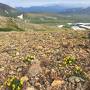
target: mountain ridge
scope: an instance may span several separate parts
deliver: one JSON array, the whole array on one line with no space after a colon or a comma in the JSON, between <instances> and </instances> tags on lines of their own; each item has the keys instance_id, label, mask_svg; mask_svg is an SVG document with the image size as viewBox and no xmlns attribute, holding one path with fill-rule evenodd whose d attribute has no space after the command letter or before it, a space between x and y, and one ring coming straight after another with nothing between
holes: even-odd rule
<instances>
[{"instance_id":1,"label":"mountain ridge","mask_svg":"<svg viewBox=\"0 0 90 90\"><path fill-rule=\"evenodd\" d=\"M68 13L72 14L70 13L82 14L86 14L84 13L89 14L90 14L90 7L82 8L84 7L71 7L65 6L55 5L52 5L48 6L39 6L25 7L16 7L18 10L26 13L34 12L35 13L61 13L70 14Z\"/></svg>"},{"instance_id":2,"label":"mountain ridge","mask_svg":"<svg viewBox=\"0 0 90 90\"><path fill-rule=\"evenodd\" d=\"M0 15L3 16L16 16L20 14L20 10L19 12L17 9L5 4L1 3L0 4Z\"/></svg>"}]
</instances>

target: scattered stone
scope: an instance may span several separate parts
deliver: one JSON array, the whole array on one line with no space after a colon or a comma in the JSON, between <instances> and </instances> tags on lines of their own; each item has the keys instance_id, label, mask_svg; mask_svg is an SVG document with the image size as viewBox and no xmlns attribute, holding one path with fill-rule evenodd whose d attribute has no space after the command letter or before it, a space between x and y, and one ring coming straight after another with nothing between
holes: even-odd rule
<instances>
[{"instance_id":1,"label":"scattered stone","mask_svg":"<svg viewBox=\"0 0 90 90\"><path fill-rule=\"evenodd\" d=\"M90 90L90 80L86 82L85 83L83 87L84 90Z\"/></svg>"},{"instance_id":2,"label":"scattered stone","mask_svg":"<svg viewBox=\"0 0 90 90\"><path fill-rule=\"evenodd\" d=\"M18 67L17 70L17 72L21 72L22 71L22 67Z\"/></svg>"},{"instance_id":3,"label":"scattered stone","mask_svg":"<svg viewBox=\"0 0 90 90\"><path fill-rule=\"evenodd\" d=\"M40 89L41 88L41 84L39 83L35 83L35 85L36 89Z\"/></svg>"},{"instance_id":4,"label":"scattered stone","mask_svg":"<svg viewBox=\"0 0 90 90\"><path fill-rule=\"evenodd\" d=\"M53 87L58 86L62 86L60 85L64 84L64 80L54 80L51 85Z\"/></svg>"},{"instance_id":5,"label":"scattered stone","mask_svg":"<svg viewBox=\"0 0 90 90\"><path fill-rule=\"evenodd\" d=\"M26 75L28 71L28 67L24 66L19 66L19 68L18 66L16 70L19 74L20 72L22 76L25 76Z\"/></svg>"},{"instance_id":6,"label":"scattered stone","mask_svg":"<svg viewBox=\"0 0 90 90\"><path fill-rule=\"evenodd\" d=\"M0 68L0 72L4 71L4 69L6 68L2 67Z\"/></svg>"},{"instance_id":7,"label":"scattered stone","mask_svg":"<svg viewBox=\"0 0 90 90\"><path fill-rule=\"evenodd\" d=\"M19 56L20 53L18 52L16 52L16 56Z\"/></svg>"},{"instance_id":8,"label":"scattered stone","mask_svg":"<svg viewBox=\"0 0 90 90\"><path fill-rule=\"evenodd\" d=\"M36 76L38 74L42 72L42 68L37 64L36 64L32 66L31 66L29 70L29 74L32 76Z\"/></svg>"},{"instance_id":9,"label":"scattered stone","mask_svg":"<svg viewBox=\"0 0 90 90\"><path fill-rule=\"evenodd\" d=\"M47 68L46 68L43 70L45 75L48 75L50 72L51 71Z\"/></svg>"},{"instance_id":10,"label":"scattered stone","mask_svg":"<svg viewBox=\"0 0 90 90\"><path fill-rule=\"evenodd\" d=\"M30 78L29 82L33 87L35 84L36 80L34 78Z\"/></svg>"},{"instance_id":11,"label":"scattered stone","mask_svg":"<svg viewBox=\"0 0 90 90\"><path fill-rule=\"evenodd\" d=\"M37 90L33 87L27 87L27 89L25 90Z\"/></svg>"},{"instance_id":12,"label":"scattered stone","mask_svg":"<svg viewBox=\"0 0 90 90\"><path fill-rule=\"evenodd\" d=\"M77 83L86 81L80 77L72 76L69 78L69 81L73 83L77 82Z\"/></svg>"},{"instance_id":13,"label":"scattered stone","mask_svg":"<svg viewBox=\"0 0 90 90\"><path fill-rule=\"evenodd\" d=\"M36 48L42 50L44 48L41 46L39 46Z\"/></svg>"},{"instance_id":14,"label":"scattered stone","mask_svg":"<svg viewBox=\"0 0 90 90\"><path fill-rule=\"evenodd\" d=\"M9 72L10 75L15 75L15 72L11 70Z\"/></svg>"},{"instance_id":15,"label":"scattered stone","mask_svg":"<svg viewBox=\"0 0 90 90\"><path fill-rule=\"evenodd\" d=\"M53 68L51 71L51 78L53 79L57 79L57 73Z\"/></svg>"},{"instance_id":16,"label":"scattered stone","mask_svg":"<svg viewBox=\"0 0 90 90\"><path fill-rule=\"evenodd\" d=\"M40 63L37 59L36 63L35 60L29 69L29 73L31 76L35 76L43 71L42 70L42 69L40 65Z\"/></svg>"}]
</instances>

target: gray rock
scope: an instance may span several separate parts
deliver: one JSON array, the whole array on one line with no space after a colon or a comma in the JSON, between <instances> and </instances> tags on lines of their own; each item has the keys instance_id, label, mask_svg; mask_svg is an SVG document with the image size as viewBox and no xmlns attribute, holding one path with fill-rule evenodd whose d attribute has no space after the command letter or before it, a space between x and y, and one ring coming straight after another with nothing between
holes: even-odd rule
<instances>
[{"instance_id":1,"label":"gray rock","mask_svg":"<svg viewBox=\"0 0 90 90\"><path fill-rule=\"evenodd\" d=\"M15 72L11 70L9 72L10 75L15 75Z\"/></svg>"},{"instance_id":2,"label":"gray rock","mask_svg":"<svg viewBox=\"0 0 90 90\"><path fill-rule=\"evenodd\" d=\"M17 70L17 72L21 72L22 71L22 67L18 67Z\"/></svg>"},{"instance_id":3,"label":"gray rock","mask_svg":"<svg viewBox=\"0 0 90 90\"><path fill-rule=\"evenodd\" d=\"M75 82L79 83L80 82L84 82L85 80L80 77L72 76L69 78L69 82L75 83Z\"/></svg>"}]
</instances>

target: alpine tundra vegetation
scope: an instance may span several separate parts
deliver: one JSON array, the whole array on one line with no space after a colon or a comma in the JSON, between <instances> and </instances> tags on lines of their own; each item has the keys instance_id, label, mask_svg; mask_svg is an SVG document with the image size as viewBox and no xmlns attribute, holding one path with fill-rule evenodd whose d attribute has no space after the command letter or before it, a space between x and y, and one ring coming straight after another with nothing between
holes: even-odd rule
<instances>
[{"instance_id":1,"label":"alpine tundra vegetation","mask_svg":"<svg viewBox=\"0 0 90 90\"><path fill-rule=\"evenodd\" d=\"M90 90L90 1L88 0L74 0L76 1L68 0L16 0L0 0L0 90Z\"/></svg>"}]
</instances>

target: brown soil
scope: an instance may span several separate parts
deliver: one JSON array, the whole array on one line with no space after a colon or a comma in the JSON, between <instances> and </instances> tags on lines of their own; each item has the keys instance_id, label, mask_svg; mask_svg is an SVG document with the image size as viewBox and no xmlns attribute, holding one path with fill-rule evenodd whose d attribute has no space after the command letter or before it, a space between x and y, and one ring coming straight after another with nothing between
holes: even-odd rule
<instances>
[{"instance_id":1,"label":"brown soil","mask_svg":"<svg viewBox=\"0 0 90 90\"><path fill-rule=\"evenodd\" d=\"M90 90L90 80L89 82L90 74L90 32L88 31L61 31L59 32L15 32L6 32L8 33L1 32L0 35L0 90L10 90L6 87L8 86L4 83L6 82L8 78L12 77L16 77L18 79L24 78L26 81L26 86L21 89L24 90ZM73 73L74 69L74 64L72 65L67 66L63 66L64 58L69 56L74 56L76 60L76 61L75 65L79 66L85 74L79 73L81 74L77 76L77 75ZM28 60L28 58L30 59L32 60Z\"/></svg>"}]
</instances>

